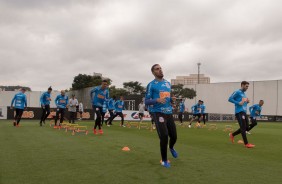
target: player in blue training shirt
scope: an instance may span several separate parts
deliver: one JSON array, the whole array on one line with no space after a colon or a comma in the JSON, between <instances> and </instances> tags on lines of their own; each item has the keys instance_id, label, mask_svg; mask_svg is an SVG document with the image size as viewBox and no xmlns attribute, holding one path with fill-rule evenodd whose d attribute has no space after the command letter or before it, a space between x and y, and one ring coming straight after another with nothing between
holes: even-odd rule
<instances>
[{"instance_id":1,"label":"player in blue training shirt","mask_svg":"<svg viewBox=\"0 0 282 184\"><path fill-rule=\"evenodd\" d=\"M61 90L61 94L59 96L58 94L55 100L55 103L57 107L56 111L55 124L54 128L58 128L57 125L57 121L59 118L60 115L60 121L59 125L60 127L62 122L63 123L65 112L66 107L67 109L69 98L68 100L68 96L66 95L64 90Z\"/></svg>"},{"instance_id":2,"label":"player in blue training shirt","mask_svg":"<svg viewBox=\"0 0 282 184\"><path fill-rule=\"evenodd\" d=\"M183 122L183 114L185 110L185 103L184 105L185 99L181 99L181 101L179 105L179 109L178 120L179 118L181 125Z\"/></svg>"},{"instance_id":3,"label":"player in blue training shirt","mask_svg":"<svg viewBox=\"0 0 282 184\"><path fill-rule=\"evenodd\" d=\"M200 105L201 111L201 119L203 120L204 126L206 123L206 107L204 103L205 102L201 100L200 104L201 106Z\"/></svg>"},{"instance_id":4,"label":"player in blue training shirt","mask_svg":"<svg viewBox=\"0 0 282 184\"><path fill-rule=\"evenodd\" d=\"M193 105L191 108L193 115L192 119L190 121L189 128L191 128L192 122L196 120L197 120L197 123L200 123L202 118L201 109L201 100L199 100L197 104Z\"/></svg>"},{"instance_id":5,"label":"player in blue training shirt","mask_svg":"<svg viewBox=\"0 0 282 184\"><path fill-rule=\"evenodd\" d=\"M121 122L120 126L127 127L124 124L124 116L122 112L124 109L125 111L124 97L122 96L120 96L120 100L117 100L114 105L115 109L115 111L114 115L110 121L111 124L115 117L116 118L118 116L122 117L121 118Z\"/></svg>"},{"instance_id":6,"label":"player in blue training shirt","mask_svg":"<svg viewBox=\"0 0 282 184\"><path fill-rule=\"evenodd\" d=\"M26 109L27 105L27 99L25 94L26 90L25 88L22 88L19 93L15 94L14 98L12 100L11 105L11 109L15 108L16 113L14 119L13 125L17 127L19 127L19 124L25 107Z\"/></svg>"},{"instance_id":7,"label":"player in blue training shirt","mask_svg":"<svg viewBox=\"0 0 282 184\"><path fill-rule=\"evenodd\" d=\"M116 96L113 96L113 98L110 98L108 102L108 110L110 114L110 116L105 122L106 125L108 126L112 125L112 123L111 119L113 118L114 114L114 112L113 112L115 109L114 105L116 100Z\"/></svg>"},{"instance_id":8,"label":"player in blue training shirt","mask_svg":"<svg viewBox=\"0 0 282 184\"><path fill-rule=\"evenodd\" d=\"M40 100L42 110L42 114L40 122L40 126L42 126L42 121L45 125L45 121L48 116L49 116L50 112L50 108L51 94L52 90L51 85L46 92L45 92L41 95Z\"/></svg>"},{"instance_id":9,"label":"player in blue training shirt","mask_svg":"<svg viewBox=\"0 0 282 184\"><path fill-rule=\"evenodd\" d=\"M161 165L169 169L170 165L167 158L167 148L169 142L169 148L173 157L176 158L178 157L178 154L174 148L177 138L177 132L172 113L172 103L174 103L176 99L171 97L171 85L168 81L163 78L164 77L162 69L159 64L154 64L151 69L152 74L155 76L155 79L148 84L147 87L145 99L145 105L150 107L150 112L152 113L160 140L160 145L162 161ZM167 138L170 137L170 140Z\"/></svg>"},{"instance_id":10,"label":"player in blue training shirt","mask_svg":"<svg viewBox=\"0 0 282 184\"><path fill-rule=\"evenodd\" d=\"M246 132L248 128L248 118L246 114L247 110L247 104L249 103L249 99L247 97L245 93L247 90L249 86L249 83L246 81L242 81L241 84L241 89L237 90L230 96L228 101L234 104L235 106L235 115L239 124L240 128L236 131L232 133L229 134L232 143L234 143L234 137L239 134L241 133L246 148L251 148L255 147L255 145L248 143Z\"/></svg>"},{"instance_id":11,"label":"player in blue training shirt","mask_svg":"<svg viewBox=\"0 0 282 184\"><path fill-rule=\"evenodd\" d=\"M252 106L249 108L250 114L251 123L248 128L248 132L246 133L250 134L250 132L249 131L257 125L257 117L261 117L262 106L264 105L264 100L260 100L259 103L260 104L256 104Z\"/></svg>"},{"instance_id":12,"label":"player in blue training shirt","mask_svg":"<svg viewBox=\"0 0 282 184\"><path fill-rule=\"evenodd\" d=\"M95 123L93 130L93 132L96 136L97 132L96 129L98 125L100 135L101 134L103 134L103 130L101 128L101 124L103 111L103 107L104 101L109 99L108 81L107 80L103 80L100 86L98 86L92 89L90 93L92 103L93 111L94 109L94 114L96 114L96 118Z\"/></svg>"}]
</instances>

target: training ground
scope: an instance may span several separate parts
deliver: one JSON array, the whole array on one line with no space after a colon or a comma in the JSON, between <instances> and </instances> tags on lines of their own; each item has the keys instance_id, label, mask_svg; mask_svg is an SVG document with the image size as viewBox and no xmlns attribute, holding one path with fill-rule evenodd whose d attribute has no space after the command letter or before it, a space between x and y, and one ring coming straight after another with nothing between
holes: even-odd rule
<instances>
[{"instance_id":1,"label":"training ground","mask_svg":"<svg viewBox=\"0 0 282 184\"><path fill-rule=\"evenodd\" d=\"M216 122L217 130L208 130L209 126L202 128L190 128L177 126L178 140L175 148L179 154L179 158L174 159L168 151L168 157L171 162L171 168L167 169L160 165L159 139L155 130L151 131L147 129L125 128L118 126L118 122L114 122L114 127L103 127L104 135L93 135L91 129L94 122L86 121L78 122L82 125L86 125L90 131L88 135L81 133L74 135L70 132L51 128L47 121L45 126L39 127L38 121L23 120L19 128L13 127L11 121L3 120L0 124L0 184L89 184L95 184L138 183L147 184L151 183L170 184L188 183L192 184L199 183L207 183L211 184L220 183L228 184L233 183L258 183L277 184L282 182L282 124L276 123L259 123L252 131L252 135L248 135L249 142L257 146L253 149L248 149L236 142L242 137L237 135L235 144L231 143L228 136L228 131L223 131L226 125L232 125L235 129L239 126L234 122L222 123ZM123 146L127 146L132 150L128 152L122 151Z\"/></svg>"}]
</instances>

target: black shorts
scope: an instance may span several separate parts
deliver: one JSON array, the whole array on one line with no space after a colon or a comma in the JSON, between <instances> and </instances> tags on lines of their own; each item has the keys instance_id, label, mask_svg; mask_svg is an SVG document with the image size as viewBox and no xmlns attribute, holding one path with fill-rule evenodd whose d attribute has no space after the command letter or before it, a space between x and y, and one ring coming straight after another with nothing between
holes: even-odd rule
<instances>
[{"instance_id":1,"label":"black shorts","mask_svg":"<svg viewBox=\"0 0 282 184\"><path fill-rule=\"evenodd\" d=\"M193 116L194 120L197 116L199 120L201 118L201 114L193 114Z\"/></svg>"}]
</instances>

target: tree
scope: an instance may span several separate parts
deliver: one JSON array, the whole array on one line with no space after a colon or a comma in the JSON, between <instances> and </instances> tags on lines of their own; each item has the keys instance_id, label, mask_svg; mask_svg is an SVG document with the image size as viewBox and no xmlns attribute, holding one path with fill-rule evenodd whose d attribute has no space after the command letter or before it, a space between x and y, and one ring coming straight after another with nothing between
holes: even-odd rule
<instances>
[{"instance_id":1,"label":"tree","mask_svg":"<svg viewBox=\"0 0 282 184\"><path fill-rule=\"evenodd\" d=\"M128 91L124 90L126 89L120 88L116 88L115 86L111 86L109 89L110 95L111 97L116 96L118 98L120 96L125 96L129 94Z\"/></svg>"},{"instance_id":2,"label":"tree","mask_svg":"<svg viewBox=\"0 0 282 184\"><path fill-rule=\"evenodd\" d=\"M124 82L123 85L123 86L129 93L130 94L141 94L145 92L145 88L142 85L142 84L137 81L132 81L128 82Z\"/></svg>"},{"instance_id":3,"label":"tree","mask_svg":"<svg viewBox=\"0 0 282 184\"><path fill-rule=\"evenodd\" d=\"M72 85L72 90L76 90L85 88L90 87L97 86L101 85L101 83L103 79L99 76L93 76L84 74L80 74L76 76L75 75ZM111 84L111 79L108 79L109 85Z\"/></svg>"},{"instance_id":4,"label":"tree","mask_svg":"<svg viewBox=\"0 0 282 184\"><path fill-rule=\"evenodd\" d=\"M192 99L195 97L196 97L196 92L195 90L191 88L192 89L188 88L183 88L183 84L179 84L175 85L172 85L171 90L172 88L172 94L176 96L177 97L187 98Z\"/></svg>"},{"instance_id":5,"label":"tree","mask_svg":"<svg viewBox=\"0 0 282 184\"><path fill-rule=\"evenodd\" d=\"M20 85L16 86L0 86L0 90L1 89L4 91L16 91L22 88L25 88L27 92L28 91L31 91L31 88L30 87L22 86L18 86Z\"/></svg>"}]
</instances>

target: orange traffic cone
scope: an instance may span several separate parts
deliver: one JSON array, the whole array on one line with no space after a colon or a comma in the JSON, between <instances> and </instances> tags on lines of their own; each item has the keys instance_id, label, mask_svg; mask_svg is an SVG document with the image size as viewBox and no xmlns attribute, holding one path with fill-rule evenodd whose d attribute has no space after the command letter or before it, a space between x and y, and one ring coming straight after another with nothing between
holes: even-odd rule
<instances>
[{"instance_id":1,"label":"orange traffic cone","mask_svg":"<svg viewBox=\"0 0 282 184\"><path fill-rule=\"evenodd\" d=\"M122 151L130 151L129 147L124 147L123 146Z\"/></svg>"}]
</instances>

